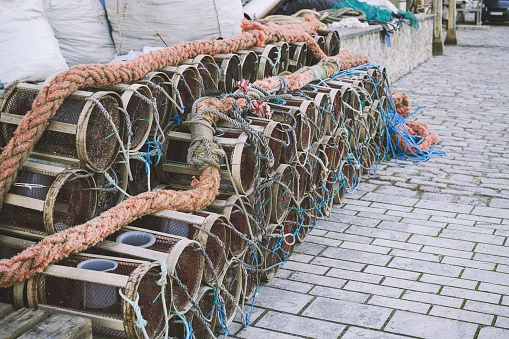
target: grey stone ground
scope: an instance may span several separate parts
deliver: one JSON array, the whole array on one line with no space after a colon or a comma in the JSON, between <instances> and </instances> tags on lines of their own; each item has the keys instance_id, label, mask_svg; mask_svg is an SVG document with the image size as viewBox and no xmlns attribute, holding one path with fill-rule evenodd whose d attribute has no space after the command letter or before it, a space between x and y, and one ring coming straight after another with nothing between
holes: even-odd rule
<instances>
[{"instance_id":1,"label":"grey stone ground","mask_svg":"<svg viewBox=\"0 0 509 339\"><path fill-rule=\"evenodd\" d=\"M459 46L446 47L445 56L432 58L412 72L393 83L392 90L407 92L414 108L426 104L429 108L416 119L430 122L431 129L439 133L447 157L400 169L394 162L381 164L375 177L364 182L356 193L347 197L345 204L335 206L329 219L320 221L304 243L300 245L272 282L263 285L259 290L249 328L241 331L238 323L233 324L231 330L239 338L340 338L344 339L361 338L393 339L400 338L509 338L509 182L509 27L498 26L486 31L458 31Z\"/></svg>"}]
</instances>

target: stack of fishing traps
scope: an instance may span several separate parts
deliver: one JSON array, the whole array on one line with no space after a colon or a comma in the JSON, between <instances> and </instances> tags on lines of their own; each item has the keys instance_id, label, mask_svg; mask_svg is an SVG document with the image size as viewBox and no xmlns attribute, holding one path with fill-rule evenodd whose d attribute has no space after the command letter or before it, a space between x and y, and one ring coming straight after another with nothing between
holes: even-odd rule
<instances>
[{"instance_id":1,"label":"stack of fishing traps","mask_svg":"<svg viewBox=\"0 0 509 339\"><path fill-rule=\"evenodd\" d=\"M328 216L334 203L340 203L377 162L385 139L383 122L388 92L385 69L369 65L281 96L261 92L263 97L243 120L246 128L240 129L226 122L218 122L215 137L227 156L222 160L220 194L205 211L187 213L165 210L141 218L117 231L95 247L56 263L29 280L0 291L0 301L58 312L77 314L91 318L95 335L122 338L161 338L168 324L169 336L182 338L200 338L211 338L226 332L238 312L244 324L260 280L270 281L298 242L302 242L317 220ZM5 199L0 215L1 258L9 258L46 236L83 223L116 205L127 197L156 189L187 190L200 171L186 162L191 135L185 123L195 101L201 97L235 91L238 80L245 79L251 82L316 63L309 54L304 43L278 43L262 48L255 47L232 54L211 56L204 55L152 72L134 83L76 91L60 106ZM20 83L7 89L0 99L0 146L5 146L42 87L36 84ZM334 32L321 32L314 38L328 55L339 54L339 38Z\"/></svg>"}]
</instances>

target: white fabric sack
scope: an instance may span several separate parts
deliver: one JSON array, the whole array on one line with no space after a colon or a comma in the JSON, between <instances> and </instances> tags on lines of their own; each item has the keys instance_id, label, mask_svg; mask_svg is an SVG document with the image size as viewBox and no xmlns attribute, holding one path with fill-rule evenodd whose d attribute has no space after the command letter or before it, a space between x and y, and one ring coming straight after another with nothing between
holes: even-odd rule
<instances>
[{"instance_id":1,"label":"white fabric sack","mask_svg":"<svg viewBox=\"0 0 509 339\"><path fill-rule=\"evenodd\" d=\"M389 10L395 13L398 13L399 11L393 3L388 0L359 0L367 3L371 5L378 6L385 9Z\"/></svg>"},{"instance_id":2,"label":"white fabric sack","mask_svg":"<svg viewBox=\"0 0 509 339\"><path fill-rule=\"evenodd\" d=\"M106 0L106 8L113 33L113 37L118 55L127 54L130 50L141 51L144 46L153 46L162 47L174 45L182 41L205 40L221 37L226 39L241 33L240 23L243 17L243 10L241 0L154 0L150 1L128 0Z\"/></svg>"},{"instance_id":3,"label":"white fabric sack","mask_svg":"<svg viewBox=\"0 0 509 339\"><path fill-rule=\"evenodd\" d=\"M364 23L359 21L358 18L352 17L348 17L343 19L338 22L334 22L328 25L329 30L333 30L341 28L365 27L369 27L369 23L365 22Z\"/></svg>"},{"instance_id":4,"label":"white fabric sack","mask_svg":"<svg viewBox=\"0 0 509 339\"><path fill-rule=\"evenodd\" d=\"M0 80L5 84L17 80L42 81L51 75L68 69L50 25L48 23L44 14L42 0L2 0L0 8Z\"/></svg>"},{"instance_id":5,"label":"white fabric sack","mask_svg":"<svg viewBox=\"0 0 509 339\"><path fill-rule=\"evenodd\" d=\"M116 51L114 44L110 36L106 14L100 0L43 0L45 13L49 23L53 29L55 36L59 42L60 48L68 66L80 64L99 63L105 64L112 60Z\"/></svg>"}]
</instances>

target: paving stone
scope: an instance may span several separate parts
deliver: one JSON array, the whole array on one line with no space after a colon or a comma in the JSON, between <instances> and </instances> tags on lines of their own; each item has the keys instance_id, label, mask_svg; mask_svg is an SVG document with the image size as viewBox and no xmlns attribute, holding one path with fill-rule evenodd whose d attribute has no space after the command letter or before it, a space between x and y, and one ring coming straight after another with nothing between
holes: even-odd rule
<instances>
[{"instance_id":1,"label":"paving stone","mask_svg":"<svg viewBox=\"0 0 509 339\"><path fill-rule=\"evenodd\" d=\"M370 192L363 196L361 200L366 200L375 202L395 204L396 205L408 206L412 206L416 204L419 200L414 198L390 195L374 193Z\"/></svg>"},{"instance_id":2,"label":"paving stone","mask_svg":"<svg viewBox=\"0 0 509 339\"><path fill-rule=\"evenodd\" d=\"M255 306L271 309L295 314L302 310L308 303L313 298L310 296L294 292L286 291L269 287L265 287L259 290L255 299Z\"/></svg>"},{"instance_id":3,"label":"paving stone","mask_svg":"<svg viewBox=\"0 0 509 339\"><path fill-rule=\"evenodd\" d=\"M318 275L307 273L303 273L297 272L292 274L290 278L292 280L306 283L314 285L318 285L332 287L339 287L345 284L347 280Z\"/></svg>"},{"instance_id":4,"label":"paving stone","mask_svg":"<svg viewBox=\"0 0 509 339\"><path fill-rule=\"evenodd\" d=\"M451 296L459 298L469 299L498 304L500 300L501 296L496 294L489 293L477 291L468 290L454 287L445 286L440 292L441 295Z\"/></svg>"},{"instance_id":5,"label":"paving stone","mask_svg":"<svg viewBox=\"0 0 509 339\"><path fill-rule=\"evenodd\" d=\"M360 339L358 338L367 339L402 339L406 337L383 332L371 330L363 328L353 327L349 327L348 331L340 339Z\"/></svg>"},{"instance_id":6,"label":"paving stone","mask_svg":"<svg viewBox=\"0 0 509 339\"><path fill-rule=\"evenodd\" d=\"M348 233L365 236L382 238L384 239L400 241L405 241L410 235L410 233L401 232L390 230L383 229L379 228L375 228L356 226L351 226L344 232Z\"/></svg>"},{"instance_id":7,"label":"paving stone","mask_svg":"<svg viewBox=\"0 0 509 339\"><path fill-rule=\"evenodd\" d=\"M408 280L389 277L383 280L382 285L389 286L411 290L423 292L434 293L438 293L440 287L439 285L427 283Z\"/></svg>"},{"instance_id":8,"label":"paving stone","mask_svg":"<svg viewBox=\"0 0 509 339\"><path fill-rule=\"evenodd\" d=\"M269 311L255 324L258 327L275 330L285 333L320 339L337 338L347 326L339 324L293 315L280 313Z\"/></svg>"},{"instance_id":9,"label":"paving stone","mask_svg":"<svg viewBox=\"0 0 509 339\"><path fill-rule=\"evenodd\" d=\"M412 312L423 313L423 314L427 313L431 305L429 304L400 299L392 298L381 296L375 295L370 299L368 303L372 305L375 305L387 307L395 309L411 311Z\"/></svg>"},{"instance_id":10,"label":"paving stone","mask_svg":"<svg viewBox=\"0 0 509 339\"><path fill-rule=\"evenodd\" d=\"M315 257L313 256L300 253L293 253L291 256L291 260L306 263L308 263Z\"/></svg>"},{"instance_id":11,"label":"paving stone","mask_svg":"<svg viewBox=\"0 0 509 339\"><path fill-rule=\"evenodd\" d=\"M395 298L399 298L403 292L403 289L399 288L390 287L356 281L349 281L343 288L346 290L356 291L358 292L391 297Z\"/></svg>"},{"instance_id":12,"label":"paving stone","mask_svg":"<svg viewBox=\"0 0 509 339\"><path fill-rule=\"evenodd\" d=\"M296 336L272 331L259 328L251 326L239 332L236 336L239 338L243 338L248 339L254 338L275 339L286 339L305 338L301 336Z\"/></svg>"},{"instance_id":13,"label":"paving stone","mask_svg":"<svg viewBox=\"0 0 509 339\"><path fill-rule=\"evenodd\" d=\"M437 262L441 260L441 256L433 254L404 250L398 249L394 249L390 252L390 256L391 255L399 257L410 258L420 260L428 261Z\"/></svg>"},{"instance_id":14,"label":"paving stone","mask_svg":"<svg viewBox=\"0 0 509 339\"><path fill-rule=\"evenodd\" d=\"M417 279L420 275L420 273L416 272L411 272L406 270L391 268L372 265L368 265L364 270L364 272L369 273L392 277L400 278L410 280L417 280Z\"/></svg>"},{"instance_id":15,"label":"paving stone","mask_svg":"<svg viewBox=\"0 0 509 339\"><path fill-rule=\"evenodd\" d=\"M484 282L492 283L496 284L505 285L509 280L509 274L494 272L489 271L470 268L466 268L463 273L461 277L467 279L476 280Z\"/></svg>"},{"instance_id":16,"label":"paving stone","mask_svg":"<svg viewBox=\"0 0 509 339\"><path fill-rule=\"evenodd\" d=\"M319 296L353 302L357 303L362 304L369 298L370 294L344 290L336 288L332 288L323 286L315 286L308 294Z\"/></svg>"},{"instance_id":17,"label":"paving stone","mask_svg":"<svg viewBox=\"0 0 509 339\"><path fill-rule=\"evenodd\" d=\"M314 265L310 264L301 263L288 260L284 263L283 267L286 269L302 272L311 273L321 275L325 273L328 269L327 267Z\"/></svg>"},{"instance_id":18,"label":"paving stone","mask_svg":"<svg viewBox=\"0 0 509 339\"><path fill-rule=\"evenodd\" d=\"M453 277L458 277L462 270L460 267L449 265L437 263L399 257L395 257L388 266L391 267L405 269L412 271L441 275Z\"/></svg>"},{"instance_id":19,"label":"paving stone","mask_svg":"<svg viewBox=\"0 0 509 339\"><path fill-rule=\"evenodd\" d=\"M377 253L383 254L387 254L390 250L389 248L373 245L366 244L362 244L351 242L346 241L341 244L340 248L345 248L362 251Z\"/></svg>"},{"instance_id":20,"label":"paving stone","mask_svg":"<svg viewBox=\"0 0 509 339\"><path fill-rule=\"evenodd\" d=\"M440 262L446 264L450 264L464 267L468 267L481 269L488 270L494 270L495 268L495 264L493 263L488 263L474 260L458 258L450 257L446 257Z\"/></svg>"},{"instance_id":21,"label":"paving stone","mask_svg":"<svg viewBox=\"0 0 509 339\"><path fill-rule=\"evenodd\" d=\"M490 254L500 256L509 257L509 247L505 246L500 246L485 244L478 244L475 249L475 252L480 253Z\"/></svg>"},{"instance_id":22,"label":"paving stone","mask_svg":"<svg viewBox=\"0 0 509 339\"><path fill-rule=\"evenodd\" d=\"M421 234L426 235L434 236L438 235L441 230L441 227L430 227L422 225L423 221L414 219L413 223L394 222L384 221L380 224L378 228L381 229L396 231L402 232L406 232L407 237L405 241L411 233ZM396 240L401 240L399 239L393 239Z\"/></svg>"},{"instance_id":23,"label":"paving stone","mask_svg":"<svg viewBox=\"0 0 509 339\"><path fill-rule=\"evenodd\" d=\"M355 325L376 329L380 329L389 317L391 313L391 309L382 307L354 303L338 300L318 297L307 307L301 315L304 316L346 324Z\"/></svg>"},{"instance_id":24,"label":"paving stone","mask_svg":"<svg viewBox=\"0 0 509 339\"><path fill-rule=\"evenodd\" d=\"M441 232L440 237L455 239L459 239L469 241L490 244L497 245L501 245L504 243L505 237L492 235L481 234L463 231L450 229L445 229Z\"/></svg>"},{"instance_id":25,"label":"paving stone","mask_svg":"<svg viewBox=\"0 0 509 339\"><path fill-rule=\"evenodd\" d=\"M361 271L365 266L365 264L358 263L350 261L332 259L323 257L318 257L314 259L310 262L314 265L319 265L329 267L344 269L356 271Z\"/></svg>"},{"instance_id":26,"label":"paving stone","mask_svg":"<svg viewBox=\"0 0 509 339\"><path fill-rule=\"evenodd\" d=\"M493 200L492 198L489 204L489 207L498 208L509 208L509 201L508 199L504 199L494 198Z\"/></svg>"},{"instance_id":27,"label":"paving stone","mask_svg":"<svg viewBox=\"0 0 509 339\"><path fill-rule=\"evenodd\" d=\"M395 241L384 239L376 239L371 243L374 245L383 246L393 248L397 248L407 250L416 251L420 251L423 246L422 245L412 244L404 242Z\"/></svg>"},{"instance_id":28,"label":"paving stone","mask_svg":"<svg viewBox=\"0 0 509 339\"><path fill-rule=\"evenodd\" d=\"M478 289L481 291L485 291L495 293L509 295L509 286L505 285L500 285L482 282L481 282Z\"/></svg>"},{"instance_id":29,"label":"paving stone","mask_svg":"<svg viewBox=\"0 0 509 339\"><path fill-rule=\"evenodd\" d=\"M423 235L415 234L408 240L411 243L415 243L424 245L428 245L453 249L467 251L472 251L476 243L470 241L466 241L451 239L432 237L427 236Z\"/></svg>"},{"instance_id":30,"label":"paving stone","mask_svg":"<svg viewBox=\"0 0 509 339\"><path fill-rule=\"evenodd\" d=\"M473 338L477 329L477 325L453 320L435 317L402 311L397 311L395 313L385 328L386 331L423 338L435 339L440 338L456 339Z\"/></svg>"},{"instance_id":31,"label":"paving stone","mask_svg":"<svg viewBox=\"0 0 509 339\"><path fill-rule=\"evenodd\" d=\"M359 243L370 243L374 240L373 239L372 237L361 236L347 233L329 232L324 237L329 238L341 240L354 242Z\"/></svg>"},{"instance_id":32,"label":"paving stone","mask_svg":"<svg viewBox=\"0 0 509 339\"><path fill-rule=\"evenodd\" d=\"M322 254L322 256L336 259L345 260L363 263L372 264L383 266L388 263L391 257L387 255L366 252L347 249L337 248L327 248Z\"/></svg>"},{"instance_id":33,"label":"paving stone","mask_svg":"<svg viewBox=\"0 0 509 339\"><path fill-rule=\"evenodd\" d=\"M448 307L460 308L463 302L463 300L459 298L448 297L429 293L424 293L416 291L406 290L403 296L403 299L416 301L428 303L435 305L450 306Z\"/></svg>"},{"instance_id":34,"label":"paving stone","mask_svg":"<svg viewBox=\"0 0 509 339\"><path fill-rule=\"evenodd\" d=\"M491 325L495 315L491 315L452 308L434 305L430 311L430 315L442 317L464 321L472 323L487 325Z\"/></svg>"},{"instance_id":35,"label":"paving stone","mask_svg":"<svg viewBox=\"0 0 509 339\"><path fill-rule=\"evenodd\" d=\"M495 208L479 206L475 206L474 210L471 212L475 215L488 216L499 218L509 218L509 209L504 208L504 209L499 208Z\"/></svg>"},{"instance_id":36,"label":"paving stone","mask_svg":"<svg viewBox=\"0 0 509 339\"><path fill-rule=\"evenodd\" d=\"M492 304L480 302L479 301L467 300L464 306L465 311L466 310L470 310L479 312L483 313L499 315L504 316L509 316L509 307L507 306L494 305Z\"/></svg>"},{"instance_id":37,"label":"paving stone","mask_svg":"<svg viewBox=\"0 0 509 339\"><path fill-rule=\"evenodd\" d=\"M339 240L335 240L333 239L316 236L308 235L304 240L308 243L314 243L316 244L329 246L336 247L340 245L343 241Z\"/></svg>"},{"instance_id":38,"label":"paving stone","mask_svg":"<svg viewBox=\"0 0 509 339\"><path fill-rule=\"evenodd\" d=\"M466 251L456 250L440 247L430 246L426 245L425 247L424 245L421 251L423 252L435 254L445 256L457 257L458 258L469 259L473 257L473 253L469 251Z\"/></svg>"},{"instance_id":39,"label":"paving stone","mask_svg":"<svg viewBox=\"0 0 509 339\"><path fill-rule=\"evenodd\" d=\"M496 327L500 327L504 328L509 329L509 318L507 317L498 316L495 325Z\"/></svg>"},{"instance_id":40,"label":"paving stone","mask_svg":"<svg viewBox=\"0 0 509 339\"><path fill-rule=\"evenodd\" d=\"M474 206L459 204L449 203L441 201L425 201L421 200L414 205L414 206L418 208L428 209L432 210L445 211L459 213L469 213L473 210Z\"/></svg>"},{"instance_id":41,"label":"paving stone","mask_svg":"<svg viewBox=\"0 0 509 339\"><path fill-rule=\"evenodd\" d=\"M284 279L277 277L272 280L273 281L267 282L265 286L282 289L294 292L305 293L309 292L314 286L313 284L305 283L300 282L287 279Z\"/></svg>"},{"instance_id":42,"label":"paving stone","mask_svg":"<svg viewBox=\"0 0 509 339\"><path fill-rule=\"evenodd\" d=\"M352 280L366 282L370 283L377 284L382 280L383 276L353 271L337 269L333 268L326 275L329 276L348 280Z\"/></svg>"},{"instance_id":43,"label":"paving stone","mask_svg":"<svg viewBox=\"0 0 509 339\"><path fill-rule=\"evenodd\" d=\"M504 338L509 338L509 330L491 327L482 327L480 331L478 336L477 339L485 339Z\"/></svg>"}]
</instances>

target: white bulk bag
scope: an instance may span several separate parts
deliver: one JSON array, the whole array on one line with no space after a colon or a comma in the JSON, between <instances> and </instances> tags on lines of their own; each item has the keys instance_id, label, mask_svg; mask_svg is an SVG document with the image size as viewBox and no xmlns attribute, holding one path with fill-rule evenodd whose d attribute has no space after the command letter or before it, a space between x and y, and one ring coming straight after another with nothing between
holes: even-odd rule
<instances>
[{"instance_id":1,"label":"white bulk bag","mask_svg":"<svg viewBox=\"0 0 509 339\"><path fill-rule=\"evenodd\" d=\"M116 48L119 55L126 54L131 50L140 51L146 46L171 46L182 41L205 40L221 37L226 39L241 33L240 23L243 17L243 10L241 0L154 0L150 1L128 0L106 0L106 7L109 21L111 25Z\"/></svg>"},{"instance_id":2,"label":"white bulk bag","mask_svg":"<svg viewBox=\"0 0 509 339\"><path fill-rule=\"evenodd\" d=\"M50 25L47 21L43 11L43 5L41 0L2 0L0 7L0 81L7 83L17 80L41 81L54 74L68 69Z\"/></svg>"},{"instance_id":3,"label":"white bulk bag","mask_svg":"<svg viewBox=\"0 0 509 339\"><path fill-rule=\"evenodd\" d=\"M113 59L116 52L114 44L110 36L106 14L100 0L43 0L45 13L49 23L53 29L55 36L59 42L60 48L66 61L69 66L80 64L99 63L108 63Z\"/></svg>"}]
</instances>

